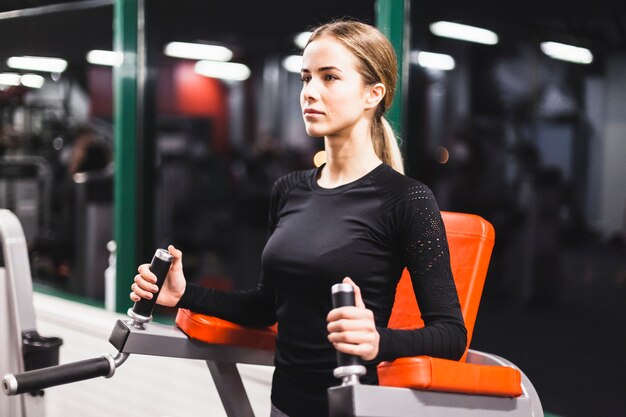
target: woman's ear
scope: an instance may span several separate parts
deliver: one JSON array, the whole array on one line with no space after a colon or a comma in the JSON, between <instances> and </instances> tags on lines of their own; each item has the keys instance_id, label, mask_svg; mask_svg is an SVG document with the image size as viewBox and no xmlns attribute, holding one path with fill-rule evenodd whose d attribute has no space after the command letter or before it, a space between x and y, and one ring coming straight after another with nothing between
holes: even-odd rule
<instances>
[{"instance_id":1,"label":"woman's ear","mask_svg":"<svg viewBox=\"0 0 626 417\"><path fill-rule=\"evenodd\" d=\"M377 83L371 86L370 85L367 95L366 100L366 104L367 108L373 108L377 107L380 102L384 97L386 93L386 87L381 83Z\"/></svg>"}]
</instances>

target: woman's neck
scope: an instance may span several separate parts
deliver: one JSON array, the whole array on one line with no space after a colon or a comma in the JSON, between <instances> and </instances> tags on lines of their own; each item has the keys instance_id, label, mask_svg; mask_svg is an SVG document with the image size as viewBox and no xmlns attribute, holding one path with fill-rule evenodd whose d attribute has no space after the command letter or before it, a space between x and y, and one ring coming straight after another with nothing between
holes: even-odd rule
<instances>
[{"instance_id":1,"label":"woman's neck","mask_svg":"<svg viewBox=\"0 0 626 417\"><path fill-rule=\"evenodd\" d=\"M364 135L359 139L325 138L325 143L326 163L321 172L318 183L322 188L335 188L354 181L364 176L383 162L376 155L370 136Z\"/></svg>"}]
</instances>

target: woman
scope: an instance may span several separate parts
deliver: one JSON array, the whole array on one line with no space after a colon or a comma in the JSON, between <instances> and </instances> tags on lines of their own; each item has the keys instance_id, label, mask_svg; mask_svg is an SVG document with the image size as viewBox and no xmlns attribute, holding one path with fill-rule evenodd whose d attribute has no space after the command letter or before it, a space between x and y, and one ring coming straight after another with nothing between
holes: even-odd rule
<instances>
[{"instance_id":1,"label":"woman","mask_svg":"<svg viewBox=\"0 0 626 417\"><path fill-rule=\"evenodd\" d=\"M254 290L224 292L185 283L182 267L182 253L170 245L174 261L158 300L158 304L182 307L242 324L264 326L279 322L272 390L272 416L319 417L328 415L326 388L339 384L331 372L336 366L336 350L361 357L368 371L362 382L377 384L376 363L405 356L426 355L455 359L461 358L466 344L466 333L451 272L445 231L435 199L426 186L403 175L400 153L394 135L382 114L391 105L397 74L395 54L388 40L375 27L352 21L338 21L315 29L303 53L301 104L307 134L324 138L327 162L321 168L292 173L278 180L272 190L269 221L270 235L262 256L262 277ZM396 285L405 266L409 270L426 327L418 330L392 330L386 328L394 298ZM332 309L330 290L332 285L342 281L354 285L357 306ZM150 298L156 290L156 279L143 264L132 287L131 299Z\"/></svg>"}]
</instances>

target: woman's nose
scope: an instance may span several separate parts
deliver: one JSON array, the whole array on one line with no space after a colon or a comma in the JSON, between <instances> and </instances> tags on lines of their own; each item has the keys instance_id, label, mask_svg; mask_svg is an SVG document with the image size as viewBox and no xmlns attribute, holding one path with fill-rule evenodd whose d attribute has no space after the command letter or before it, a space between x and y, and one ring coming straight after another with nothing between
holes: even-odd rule
<instances>
[{"instance_id":1,"label":"woman's nose","mask_svg":"<svg viewBox=\"0 0 626 417\"><path fill-rule=\"evenodd\" d=\"M318 92L315 86L315 84L312 80L307 83L307 84L303 86L301 94L302 94L302 98L308 101L315 100L318 98Z\"/></svg>"}]
</instances>

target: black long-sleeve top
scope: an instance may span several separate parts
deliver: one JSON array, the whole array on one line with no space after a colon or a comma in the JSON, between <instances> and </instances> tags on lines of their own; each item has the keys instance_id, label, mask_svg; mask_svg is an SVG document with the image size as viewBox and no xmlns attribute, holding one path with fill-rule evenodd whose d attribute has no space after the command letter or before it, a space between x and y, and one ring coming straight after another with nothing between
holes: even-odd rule
<instances>
[{"instance_id":1,"label":"black long-sleeve top","mask_svg":"<svg viewBox=\"0 0 626 417\"><path fill-rule=\"evenodd\" d=\"M269 238L262 255L262 276L256 289L225 292L189 284L178 306L245 325L264 326L279 322L271 400L279 409L291 417L323 417L328 415L326 389L340 382L331 375L336 365L336 352L327 338L326 317L332 306L330 288L348 275L360 287L366 307L373 311L380 338L379 353L376 359L365 364L369 372L360 382L377 384L376 365L380 361L421 354L459 360L466 346L466 332L451 271L445 230L437 204L430 190L422 183L405 176L382 164L360 179L333 189L322 188L317 183L319 169L291 173L276 181L271 195L269 219ZM425 327L417 330L394 330L387 327L398 281L405 266L409 271Z\"/></svg>"}]
</instances>

